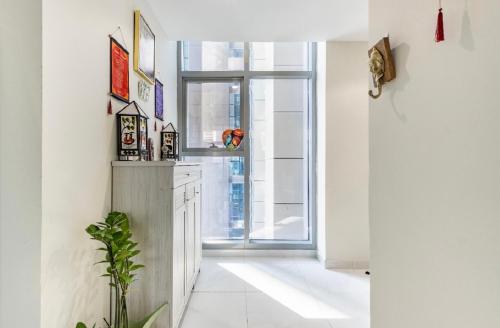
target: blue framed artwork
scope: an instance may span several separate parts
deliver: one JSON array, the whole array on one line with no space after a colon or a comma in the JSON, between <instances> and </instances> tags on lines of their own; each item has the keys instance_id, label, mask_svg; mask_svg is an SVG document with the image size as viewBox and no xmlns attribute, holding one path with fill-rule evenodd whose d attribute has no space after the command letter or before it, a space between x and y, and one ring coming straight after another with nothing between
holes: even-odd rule
<instances>
[{"instance_id":1,"label":"blue framed artwork","mask_svg":"<svg viewBox=\"0 0 500 328\"><path fill-rule=\"evenodd\" d=\"M155 117L163 121L164 106L163 95L163 85L159 80L155 79Z\"/></svg>"}]
</instances>

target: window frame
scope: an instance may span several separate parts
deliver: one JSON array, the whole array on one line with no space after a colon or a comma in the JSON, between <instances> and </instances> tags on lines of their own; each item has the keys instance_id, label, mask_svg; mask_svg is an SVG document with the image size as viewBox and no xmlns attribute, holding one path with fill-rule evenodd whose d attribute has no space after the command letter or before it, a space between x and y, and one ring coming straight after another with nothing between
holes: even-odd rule
<instances>
[{"instance_id":1,"label":"window frame","mask_svg":"<svg viewBox=\"0 0 500 328\"><path fill-rule=\"evenodd\" d=\"M227 240L203 242L203 249L278 249L317 250L317 199L316 195L317 175L316 169L317 147L317 136L315 132L317 125L316 87L317 51L317 43L310 41L310 71L250 71L250 42L244 42L244 71L183 71L183 46L182 41L177 41L177 106L178 130L181 136L180 141L179 154L181 158L185 156L204 156L243 157L245 168L244 188L245 198L244 214L245 232L243 240ZM250 147L245 147L245 141L237 151L230 151L223 148L214 149L206 148L187 148L187 141L187 100L187 83L192 81L203 82L224 82L240 80L240 125L244 131L249 131L250 119L250 83L251 79L308 79L311 90L309 117L310 122L309 139L308 169L309 173L308 194L309 221L310 225L309 237L308 241L272 240L249 239L251 214L250 189L251 160Z\"/></svg>"},{"instance_id":2,"label":"window frame","mask_svg":"<svg viewBox=\"0 0 500 328\"><path fill-rule=\"evenodd\" d=\"M213 83L232 83L239 82L240 86L240 126L244 127L245 120L243 110L244 94L243 90L244 84L242 79L236 78L209 78L190 77L182 79L182 100L184 104L182 111L178 112L179 121L183 124L179 124L180 130L178 132L187 131L188 118L187 105L187 86L190 82ZM245 143L243 143L239 149L235 151L230 151L224 148L209 148L187 147L187 133L180 133L180 143L179 152L180 156L229 156L233 157L244 156Z\"/></svg>"}]
</instances>

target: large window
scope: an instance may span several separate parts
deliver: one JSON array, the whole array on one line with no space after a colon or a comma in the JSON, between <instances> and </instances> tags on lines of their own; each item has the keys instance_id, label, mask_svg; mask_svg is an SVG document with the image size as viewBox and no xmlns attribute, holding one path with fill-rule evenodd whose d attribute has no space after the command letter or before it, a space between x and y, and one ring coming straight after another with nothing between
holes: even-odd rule
<instances>
[{"instance_id":1,"label":"large window","mask_svg":"<svg viewBox=\"0 0 500 328\"><path fill-rule=\"evenodd\" d=\"M315 110L314 106L315 70L315 45L307 42L189 42L179 42L179 124L181 135L181 154L185 160L200 162L203 166L202 234L205 247L286 248L315 248L315 241L314 180L314 138ZM224 129L242 128L246 133L242 147L234 151L226 150L220 138Z\"/></svg>"}]
</instances>

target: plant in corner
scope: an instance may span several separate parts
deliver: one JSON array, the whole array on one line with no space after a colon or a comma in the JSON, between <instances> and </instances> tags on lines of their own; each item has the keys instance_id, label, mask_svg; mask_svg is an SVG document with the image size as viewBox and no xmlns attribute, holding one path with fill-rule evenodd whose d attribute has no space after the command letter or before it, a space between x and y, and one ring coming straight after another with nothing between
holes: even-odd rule
<instances>
[{"instance_id":1,"label":"plant in corner","mask_svg":"<svg viewBox=\"0 0 500 328\"><path fill-rule=\"evenodd\" d=\"M99 222L91 225L86 228L86 232L91 236L91 239L101 242L105 246L97 249L105 253L105 259L96 263L107 263L106 273L101 276L110 278L110 284L113 295L114 306L113 317L108 320L104 319L107 328L149 328L166 306L165 303L147 317L139 322L134 324L129 324L127 305L127 295L130 285L134 280L135 272L145 266L134 263L131 259L141 252L136 248L138 244L131 240L132 234L129 228L129 221L128 217L125 213L115 212L110 212L103 222ZM79 322L75 328L88 328L85 324Z\"/></svg>"}]
</instances>

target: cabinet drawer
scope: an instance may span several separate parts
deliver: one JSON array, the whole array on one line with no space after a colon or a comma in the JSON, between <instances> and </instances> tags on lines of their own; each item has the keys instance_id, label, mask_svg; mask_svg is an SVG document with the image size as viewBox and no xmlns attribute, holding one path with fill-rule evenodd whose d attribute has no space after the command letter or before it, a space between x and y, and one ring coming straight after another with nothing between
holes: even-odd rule
<instances>
[{"instance_id":1,"label":"cabinet drawer","mask_svg":"<svg viewBox=\"0 0 500 328\"><path fill-rule=\"evenodd\" d=\"M179 166L174 168L174 176L173 187L175 188L179 186L190 182L195 181L201 178L201 170L200 166Z\"/></svg>"}]
</instances>

